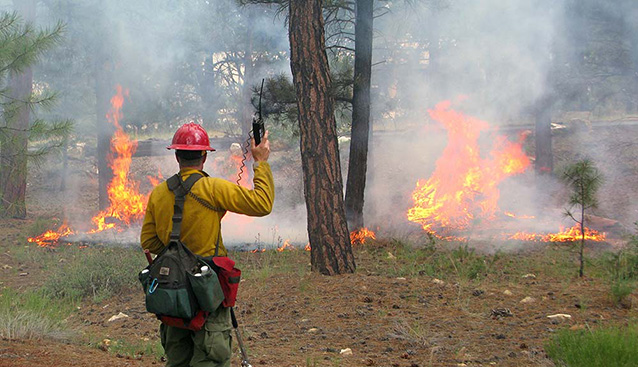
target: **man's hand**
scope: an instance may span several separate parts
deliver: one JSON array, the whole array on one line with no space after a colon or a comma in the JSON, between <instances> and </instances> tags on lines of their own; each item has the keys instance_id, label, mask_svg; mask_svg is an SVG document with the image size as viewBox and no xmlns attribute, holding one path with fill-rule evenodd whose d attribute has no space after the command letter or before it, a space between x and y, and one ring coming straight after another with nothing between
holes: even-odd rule
<instances>
[{"instance_id":1,"label":"man's hand","mask_svg":"<svg viewBox=\"0 0 638 367\"><path fill-rule=\"evenodd\" d=\"M263 136L259 145L255 147L255 140L251 138L251 150L252 156L255 162L266 161L268 160L270 152L270 148L268 138L269 133L267 129Z\"/></svg>"}]
</instances>

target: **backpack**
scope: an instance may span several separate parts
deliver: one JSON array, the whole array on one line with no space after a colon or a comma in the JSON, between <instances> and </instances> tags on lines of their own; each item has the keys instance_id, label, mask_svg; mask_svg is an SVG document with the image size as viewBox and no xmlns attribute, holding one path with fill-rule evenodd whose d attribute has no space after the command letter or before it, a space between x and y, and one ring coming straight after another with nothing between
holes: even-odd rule
<instances>
[{"instance_id":1,"label":"backpack","mask_svg":"<svg viewBox=\"0 0 638 367\"><path fill-rule=\"evenodd\" d=\"M168 244L150 265L145 268L139 275L139 279L143 286L147 311L153 313L165 324L195 331L200 330L204 323L209 312L216 310L224 300L224 294L217 275L214 271L200 272L201 267L208 264L200 257L194 254L179 240L185 198L196 181L202 178L202 174L193 174L185 181L177 174L167 180L168 187L175 195L175 200L172 230Z\"/></svg>"}]
</instances>

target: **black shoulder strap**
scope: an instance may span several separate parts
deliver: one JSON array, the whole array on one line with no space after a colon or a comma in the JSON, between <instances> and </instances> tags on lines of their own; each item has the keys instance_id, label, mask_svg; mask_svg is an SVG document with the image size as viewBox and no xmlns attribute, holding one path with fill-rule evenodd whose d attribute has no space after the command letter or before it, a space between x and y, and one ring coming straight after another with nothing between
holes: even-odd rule
<instances>
[{"instance_id":1,"label":"black shoulder strap","mask_svg":"<svg viewBox=\"0 0 638 367\"><path fill-rule=\"evenodd\" d=\"M170 236L170 240L179 240L180 236L184 204L186 195L189 193L192 187L197 181L203 177L203 175L198 173L191 174L184 182L178 173L168 179L167 183L169 190L175 194L175 199L172 230Z\"/></svg>"}]
</instances>

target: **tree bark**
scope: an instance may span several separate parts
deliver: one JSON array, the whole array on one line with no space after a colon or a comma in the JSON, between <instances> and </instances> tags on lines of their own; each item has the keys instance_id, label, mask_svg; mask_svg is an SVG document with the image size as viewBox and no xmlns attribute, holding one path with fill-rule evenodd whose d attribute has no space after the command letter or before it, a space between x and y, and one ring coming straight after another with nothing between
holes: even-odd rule
<instances>
[{"instance_id":1,"label":"tree bark","mask_svg":"<svg viewBox=\"0 0 638 367\"><path fill-rule=\"evenodd\" d=\"M1 144L0 159L0 183L1 187L0 196L2 200L0 207L2 211L2 216L21 218L26 218L26 204L25 200L27 172L28 138L28 133L30 118L30 110L27 102L32 95L33 75L32 67L28 66L21 74L11 73L9 81L11 102L21 104L18 108L15 115L10 117L6 123L11 128L12 136ZM35 22L36 12L36 0L13 0L14 8L27 24Z\"/></svg>"},{"instance_id":2,"label":"tree bark","mask_svg":"<svg viewBox=\"0 0 638 367\"><path fill-rule=\"evenodd\" d=\"M334 112L334 100L329 91L331 83L325 46L324 25L321 0L291 0L289 11L289 33L291 49L291 66L297 99L300 133L300 145L304 175L304 188L307 211L308 233L311 246L311 270L330 275L355 272L355 263L346 222L343 201L343 190Z\"/></svg>"},{"instance_id":3,"label":"tree bark","mask_svg":"<svg viewBox=\"0 0 638 367\"><path fill-rule=\"evenodd\" d=\"M109 202L107 190L108 184L112 181L113 175L112 169L109 165L109 158L111 154L111 139L115 130L113 125L108 121L107 116L110 106L110 100L114 91L114 85L112 85L113 75L113 64L107 44L107 36L103 32L98 39L102 40L96 45L95 54L95 77L96 117L97 148L96 153L98 173L99 199L99 209L103 210L109 207Z\"/></svg>"},{"instance_id":4,"label":"tree bark","mask_svg":"<svg viewBox=\"0 0 638 367\"><path fill-rule=\"evenodd\" d=\"M350 151L345 199L345 210L350 229L355 230L364 227L363 215L364 197L366 180L370 123L370 99L373 32L373 0L357 0L356 5L355 40L355 55L352 122Z\"/></svg>"},{"instance_id":5,"label":"tree bark","mask_svg":"<svg viewBox=\"0 0 638 367\"><path fill-rule=\"evenodd\" d=\"M551 128L551 113L552 105L550 96L546 96L541 98L535 109L535 153L536 157L535 162L535 168L537 175L552 175L553 169L553 154Z\"/></svg>"}]
</instances>

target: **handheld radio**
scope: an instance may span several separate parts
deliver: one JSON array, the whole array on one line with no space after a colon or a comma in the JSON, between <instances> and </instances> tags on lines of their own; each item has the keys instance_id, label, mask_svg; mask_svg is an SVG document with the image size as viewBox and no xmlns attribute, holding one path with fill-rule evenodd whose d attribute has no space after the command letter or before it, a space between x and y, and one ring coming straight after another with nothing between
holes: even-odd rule
<instances>
[{"instance_id":1,"label":"handheld radio","mask_svg":"<svg viewBox=\"0 0 638 367\"><path fill-rule=\"evenodd\" d=\"M252 125L253 136L255 140L255 145L259 145L263 136L265 131L264 128L264 124L262 119L261 106L262 96L263 92L264 80L263 78L262 80L259 97L259 102L258 109L257 113L253 116L253 120Z\"/></svg>"}]
</instances>

